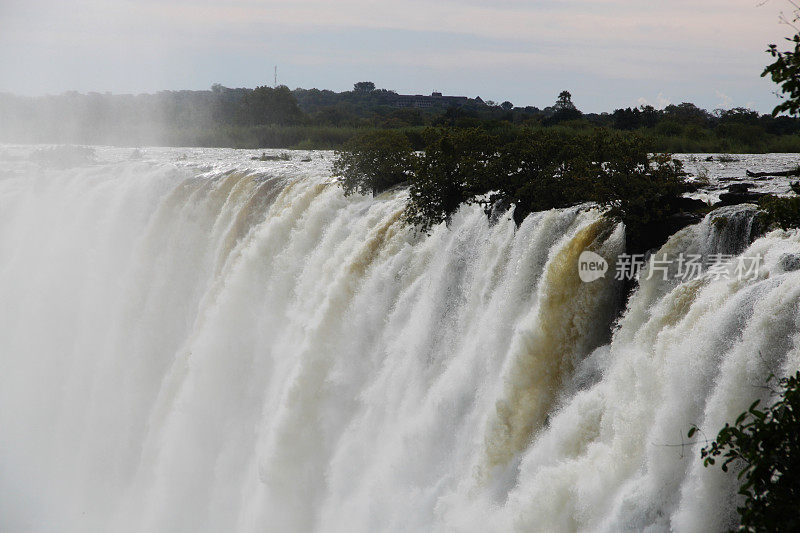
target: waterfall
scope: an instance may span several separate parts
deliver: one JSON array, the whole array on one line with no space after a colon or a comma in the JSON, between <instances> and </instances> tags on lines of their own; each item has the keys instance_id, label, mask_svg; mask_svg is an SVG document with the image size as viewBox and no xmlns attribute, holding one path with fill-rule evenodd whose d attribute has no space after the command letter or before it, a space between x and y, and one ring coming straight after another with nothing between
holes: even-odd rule
<instances>
[{"instance_id":1,"label":"waterfall","mask_svg":"<svg viewBox=\"0 0 800 533\"><path fill-rule=\"evenodd\" d=\"M685 438L694 423L710 438L757 398L769 398L763 384L769 373L784 374L799 368L800 272L793 270L800 243L796 232L775 231L759 237L754 208L724 208L674 235L650 260L662 254L722 254L763 258L758 274L746 279L704 276L686 280L645 276L625 304L615 258L624 253L624 230L588 206L534 213L517 228L509 212L490 222L478 206L467 207L426 236L403 224L404 190L391 190L377 197L344 196L321 164L256 167L241 162L212 165L176 164L163 157L155 161L96 162L65 168L18 164L0 174L0 503L0 531L148 532L249 531L718 531L730 527L736 515L735 476L702 466L698 453L704 442ZM587 284L578 278L577 257L586 249L610 260L607 276Z\"/></svg>"}]
</instances>

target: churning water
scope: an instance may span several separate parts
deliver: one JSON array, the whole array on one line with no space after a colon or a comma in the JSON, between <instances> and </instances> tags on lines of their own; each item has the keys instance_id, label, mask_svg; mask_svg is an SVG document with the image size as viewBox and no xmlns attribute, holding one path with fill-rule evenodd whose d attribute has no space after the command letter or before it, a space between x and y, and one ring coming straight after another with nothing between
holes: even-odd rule
<instances>
[{"instance_id":1,"label":"churning water","mask_svg":"<svg viewBox=\"0 0 800 533\"><path fill-rule=\"evenodd\" d=\"M7 147L0 174L0 531L134 532L617 531L715 531L731 525L736 505L734 478L699 462L703 441L691 442L684 435L696 423L709 436L767 392L762 386L767 375L799 369L798 330L800 291L799 235L776 231L752 241L752 209L730 208L674 235L661 252L760 255L764 264L755 278L645 279L622 310L621 286L611 274L589 284L579 280L576 260L585 249L611 259L623 252L624 233L585 206L530 215L518 229L507 215L492 225L479 208L465 208L427 237L402 225L403 190L374 197L345 197L329 177L327 154L303 153L286 162L253 162L249 152L199 151L153 150L132 161L120 150L98 149L96 158L54 165L51 157L28 157L31 148Z\"/></svg>"}]
</instances>

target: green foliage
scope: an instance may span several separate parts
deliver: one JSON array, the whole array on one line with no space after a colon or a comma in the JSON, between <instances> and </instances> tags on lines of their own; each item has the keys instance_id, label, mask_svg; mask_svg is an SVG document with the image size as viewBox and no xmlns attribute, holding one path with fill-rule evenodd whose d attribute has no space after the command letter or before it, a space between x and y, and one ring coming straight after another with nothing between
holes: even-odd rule
<instances>
[{"instance_id":1,"label":"green foliage","mask_svg":"<svg viewBox=\"0 0 800 533\"><path fill-rule=\"evenodd\" d=\"M541 130L529 132L501 148L496 173L504 178L496 184L488 183L487 188L498 188L493 199L507 200L515 206L515 218L519 223L531 212L572 205L588 200L585 188L599 168L592 160L588 137L563 130Z\"/></svg>"},{"instance_id":2,"label":"green foliage","mask_svg":"<svg viewBox=\"0 0 800 533\"><path fill-rule=\"evenodd\" d=\"M244 95L241 102L237 120L241 124L256 125L271 124L297 124L303 117L293 93L285 86L274 88L263 86L255 89L250 93Z\"/></svg>"},{"instance_id":3,"label":"green foliage","mask_svg":"<svg viewBox=\"0 0 800 533\"><path fill-rule=\"evenodd\" d=\"M644 127L654 127L658 121L659 117L659 112L655 110L652 106L643 106L640 108L633 108L619 109L615 110L612 116L613 120L613 127L617 129L626 130L632 130Z\"/></svg>"},{"instance_id":4,"label":"green foliage","mask_svg":"<svg viewBox=\"0 0 800 533\"><path fill-rule=\"evenodd\" d=\"M478 195L484 193L492 170L492 163L497 157L496 140L480 129L461 130L456 129L430 130L426 133L427 143L423 154L418 156L417 170L411 177L406 216L407 221L417 226L424 231L441 222L446 222L455 211L464 203L470 203L476 200Z\"/></svg>"},{"instance_id":5,"label":"green foliage","mask_svg":"<svg viewBox=\"0 0 800 533\"><path fill-rule=\"evenodd\" d=\"M771 195L763 196L759 201L759 206L762 210L761 217L762 221L768 226L775 225L785 230L800 227L800 196L782 197Z\"/></svg>"},{"instance_id":6,"label":"green foliage","mask_svg":"<svg viewBox=\"0 0 800 533\"><path fill-rule=\"evenodd\" d=\"M593 202L605 207L607 216L625 223L631 251L650 245L652 226L678 210L677 199L683 191L680 165L665 155L650 155L646 141L637 135L599 130L578 133L565 129L523 129L510 136L481 129L440 128L427 130L423 136L425 144L421 153L412 153L406 137L383 132L379 135L359 137L340 153L334 167L347 193L378 191L405 180L409 180L409 196L405 220L425 231L442 222L446 222L462 204L478 203L487 206L497 203L514 206L514 218L518 224L532 212Z\"/></svg>"},{"instance_id":7,"label":"green foliage","mask_svg":"<svg viewBox=\"0 0 800 533\"><path fill-rule=\"evenodd\" d=\"M774 82L780 85L783 96L786 100L774 108L773 116L785 111L796 116L800 110L800 33L786 39L793 43L793 50L785 51L779 51L777 45L771 44L767 51L775 60L772 64L768 65L763 72L762 76L769 75Z\"/></svg>"},{"instance_id":8,"label":"green foliage","mask_svg":"<svg viewBox=\"0 0 800 533\"><path fill-rule=\"evenodd\" d=\"M739 494L744 497L744 503L738 510L740 521L739 531L800 531L800 433L800 371L794 375L780 380L781 395L773 405L765 409L759 409L759 401L754 402L747 411L738 416L733 425L726 424L711 444L701 450L704 466L715 465L717 460L722 461L721 468L726 473L730 466L738 470ZM694 427L689 431L689 438L693 437L698 428Z\"/></svg>"},{"instance_id":9,"label":"green foliage","mask_svg":"<svg viewBox=\"0 0 800 533\"><path fill-rule=\"evenodd\" d=\"M662 227L668 217L681 209L679 199L685 190L681 164L666 154L649 155L644 141L636 138L631 139L619 138L611 141L610 152L606 157L605 173L601 175L595 183L596 192L601 204L609 207L608 215L625 223L628 249L632 251L642 251L662 244L659 240L668 238L672 231L668 228L665 233Z\"/></svg>"},{"instance_id":10,"label":"green foliage","mask_svg":"<svg viewBox=\"0 0 800 533\"><path fill-rule=\"evenodd\" d=\"M571 94L567 91L561 91L556 102L552 107L545 110L551 113L542 121L546 126L550 126L571 121L575 121L581 118L582 114L572 101Z\"/></svg>"},{"instance_id":11,"label":"green foliage","mask_svg":"<svg viewBox=\"0 0 800 533\"><path fill-rule=\"evenodd\" d=\"M638 136L597 130L587 134L562 131L532 130L524 133L511 142L504 143L476 132L471 133L471 144L480 149L462 153L462 160L457 164L451 163L451 175L461 173L461 183L467 184L448 202L437 202L452 208L457 200L466 201L499 202L514 205L514 217L518 224L532 212L593 202L607 208L607 216L625 223L631 248L636 249L643 241L649 225L673 211L672 200L682 193L679 164L662 155L649 156L645 142ZM429 225L447 218L453 210L441 210L437 215L422 221ZM416 197L411 197L411 205L415 205Z\"/></svg>"},{"instance_id":12,"label":"green foliage","mask_svg":"<svg viewBox=\"0 0 800 533\"><path fill-rule=\"evenodd\" d=\"M378 194L393 186L406 181L416 168L416 157L406 136L396 131L386 130L377 130L359 135L346 143L344 149L338 152L333 168L334 175L338 177L346 195L356 192Z\"/></svg>"},{"instance_id":13,"label":"green foliage","mask_svg":"<svg viewBox=\"0 0 800 533\"><path fill-rule=\"evenodd\" d=\"M570 91L562 91L559 95L557 100L554 106L555 109L560 110L576 110L576 107L572 101L572 97Z\"/></svg>"},{"instance_id":14,"label":"green foliage","mask_svg":"<svg viewBox=\"0 0 800 533\"><path fill-rule=\"evenodd\" d=\"M354 83L354 92L370 92L375 91L376 87L374 83L369 81L365 81L361 82Z\"/></svg>"},{"instance_id":15,"label":"green foliage","mask_svg":"<svg viewBox=\"0 0 800 533\"><path fill-rule=\"evenodd\" d=\"M508 141L524 135L526 130L539 129L589 133L596 127L634 131L648 142L652 152L739 152L743 153L800 152L800 118L766 115L740 108L710 113L690 103L680 103L659 111L649 106L616 110L612 113L581 113L564 90L554 105L544 109L509 106L510 102L490 106L478 99L466 99L428 108L396 107L399 95L387 89L343 91L261 87L254 89L224 87L216 83L209 91L163 91L156 94L127 95L66 93L58 96L28 97L0 94L0 115L3 119L0 141L8 142L237 147L242 148L305 148L336 149L364 130L387 129L402 131L418 150L426 145L420 134L426 127L446 126L464 129L477 128Z\"/></svg>"}]
</instances>

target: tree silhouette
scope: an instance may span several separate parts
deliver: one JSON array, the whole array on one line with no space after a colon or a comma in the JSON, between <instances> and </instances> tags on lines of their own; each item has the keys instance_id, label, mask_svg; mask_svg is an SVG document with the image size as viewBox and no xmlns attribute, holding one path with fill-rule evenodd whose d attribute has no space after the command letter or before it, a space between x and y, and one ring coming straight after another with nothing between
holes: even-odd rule
<instances>
[{"instance_id":1,"label":"tree silhouette","mask_svg":"<svg viewBox=\"0 0 800 533\"><path fill-rule=\"evenodd\" d=\"M569 91L563 90L559 95L554 107L557 111L566 110L578 110L572 101L572 97Z\"/></svg>"},{"instance_id":2,"label":"tree silhouette","mask_svg":"<svg viewBox=\"0 0 800 533\"><path fill-rule=\"evenodd\" d=\"M374 83L369 81L361 81L363 82L358 82L354 84L354 92L361 92L366 93L374 91L376 87Z\"/></svg>"},{"instance_id":3,"label":"tree silhouette","mask_svg":"<svg viewBox=\"0 0 800 533\"><path fill-rule=\"evenodd\" d=\"M553 114L543 121L545 125L551 125L570 120L574 120L580 118L582 114L572 101L571 93L565 90L560 93L556 102L552 108Z\"/></svg>"}]
</instances>

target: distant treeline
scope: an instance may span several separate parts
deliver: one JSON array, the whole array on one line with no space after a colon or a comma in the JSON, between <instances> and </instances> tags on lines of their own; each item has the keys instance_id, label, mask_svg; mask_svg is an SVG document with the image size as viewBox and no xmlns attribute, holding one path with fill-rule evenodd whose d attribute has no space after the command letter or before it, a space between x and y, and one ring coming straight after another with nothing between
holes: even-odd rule
<instances>
[{"instance_id":1,"label":"distant treeline","mask_svg":"<svg viewBox=\"0 0 800 533\"><path fill-rule=\"evenodd\" d=\"M621 109L608 113L583 113L572 104L570 93L562 91L554 105L540 109L536 107L516 107L509 101L498 104L478 98L411 97L375 87L369 82L359 82L353 90L339 93L327 90L261 87L230 89L217 84L207 91L165 91L154 94L122 95L71 92L55 96L29 97L0 94L0 142L237 147L242 148L337 148L357 134L369 129L389 129L404 133L415 148L423 147L422 131L427 127L479 128L512 141L525 130L552 128L577 132L598 129L637 131L655 150L671 152L800 152L800 118L766 115L744 108L708 111L686 102L659 110L649 106Z\"/></svg>"}]
</instances>

